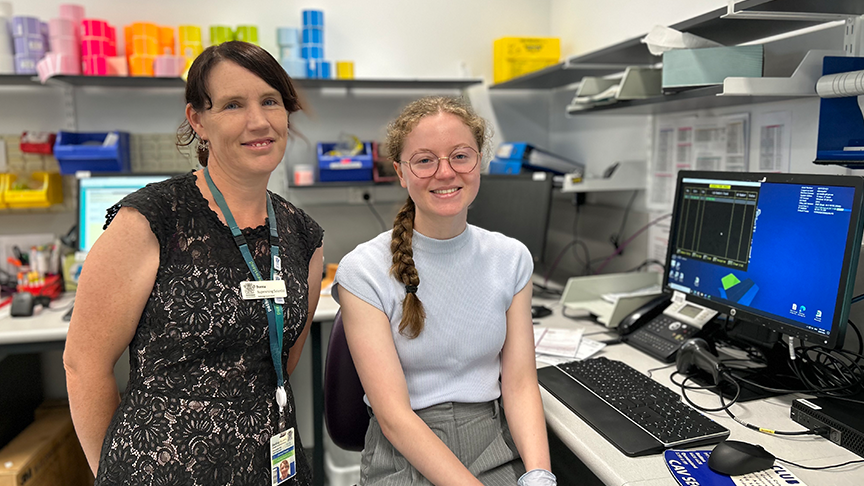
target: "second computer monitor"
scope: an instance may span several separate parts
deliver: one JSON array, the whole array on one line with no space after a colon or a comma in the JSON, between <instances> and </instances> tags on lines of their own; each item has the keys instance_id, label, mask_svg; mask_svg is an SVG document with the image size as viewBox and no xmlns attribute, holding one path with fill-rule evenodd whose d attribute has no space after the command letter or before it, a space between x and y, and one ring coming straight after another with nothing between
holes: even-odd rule
<instances>
[{"instance_id":1,"label":"second computer monitor","mask_svg":"<svg viewBox=\"0 0 864 486\"><path fill-rule=\"evenodd\" d=\"M717 310L745 322L751 322L781 333L826 346L842 346L862 237L862 178L850 176L774 174L682 171L679 175L669 239L664 285L667 290L681 292L687 299Z\"/></svg>"},{"instance_id":2,"label":"second computer monitor","mask_svg":"<svg viewBox=\"0 0 864 486\"><path fill-rule=\"evenodd\" d=\"M549 218L552 189L552 174L541 173L541 176L523 175L482 175L478 194L468 211L468 222L479 227L504 234L520 241L527 246L535 262L543 262Z\"/></svg>"},{"instance_id":3,"label":"second computer monitor","mask_svg":"<svg viewBox=\"0 0 864 486\"><path fill-rule=\"evenodd\" d=\"M127 195L151 183L162 181L175 174L95 174L87 177L79 177L78 182L78 250L84 252L89 251L96 239L102 234L106 219L107 210Z\"/></svg>"}]
</instances>

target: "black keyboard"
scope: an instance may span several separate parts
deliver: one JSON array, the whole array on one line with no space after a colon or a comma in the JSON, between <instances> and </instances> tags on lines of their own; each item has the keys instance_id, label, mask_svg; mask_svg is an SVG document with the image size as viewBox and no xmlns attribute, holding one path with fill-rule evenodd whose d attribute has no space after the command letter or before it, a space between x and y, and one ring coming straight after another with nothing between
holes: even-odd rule
<instances>
[{"instance_id":1,"label":"black keyboard","mask_svg":"<svg viewBox=\"0 0 864 486\"><path fill-rule=\"evenodd\" d=\"M728 430L683 402L681 396L652 379L621 362L600 357L538 369L538 377L541 385L625 454L631 457L659 453L669 448L692 447L721 442L730 434Z\"/></svg>"}]
</instances>

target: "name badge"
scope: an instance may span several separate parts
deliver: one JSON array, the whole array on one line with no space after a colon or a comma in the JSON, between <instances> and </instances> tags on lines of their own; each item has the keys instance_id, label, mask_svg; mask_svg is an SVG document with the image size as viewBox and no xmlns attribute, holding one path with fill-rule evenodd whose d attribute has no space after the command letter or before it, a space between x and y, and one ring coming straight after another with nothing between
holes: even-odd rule
<instances>
[{"instance_id":1,"label":"name badge","mask_svg":"<svg viewBox=\"0 0 864 486\"><path fill-rule=\"evenodd\" d=\"M247 300L253 300L279 298L283 298L287 297L287 291L284 280L267 280L265 281L246 281L240 283L240 290L242 299Z\"/></svg>"},{"instance_id":2,"label":"name badge","mask_svg":"<svg viewBox=\"0 0 864 486\"><path fill-rule=\"evenodd\" d=\"M276 486L284 483L296 474L296 459L294 439L294 429L293 427L270 438L271 480L271 486Z\"/></svg>"}]
</instances>

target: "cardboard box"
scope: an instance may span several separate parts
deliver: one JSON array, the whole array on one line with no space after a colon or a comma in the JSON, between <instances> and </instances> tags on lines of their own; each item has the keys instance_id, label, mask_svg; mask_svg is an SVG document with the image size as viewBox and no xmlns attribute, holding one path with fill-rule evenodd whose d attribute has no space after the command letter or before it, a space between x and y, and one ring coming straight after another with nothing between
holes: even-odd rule
<instances>
[{"instance_id":1,"label":"cardboard box","mask_svg":"<svg viewBox=\"0 0 864 486\"><path fill-rule=\"evenodd\" d=\"M74 430L68 407L49 406L40 409L36 420L0 451L0 486L92 486L94 480Z\"/></svg>"}]
</instances>

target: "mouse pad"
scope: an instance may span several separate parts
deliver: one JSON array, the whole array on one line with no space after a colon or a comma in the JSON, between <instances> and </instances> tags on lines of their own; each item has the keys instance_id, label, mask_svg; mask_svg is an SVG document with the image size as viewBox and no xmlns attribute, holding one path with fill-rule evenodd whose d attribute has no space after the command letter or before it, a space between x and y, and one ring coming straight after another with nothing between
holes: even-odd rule
<instances>
[{"instance_id":1,"label":"mouse pad","mask_svg":"<svg viewBox=\"0 0 864 486\"><path fill-rule=\"evenodd\" d=\"M691 486L697 484L701 486L778 486L792 484L807 486L804 482L800 480L784 466L778 462L770 469L739 476L726 476L713 471L707 465L711 450L690 451L676 450L666 450L663 455L668 469L681 486Z\"/></svg>"}]
</instances>

